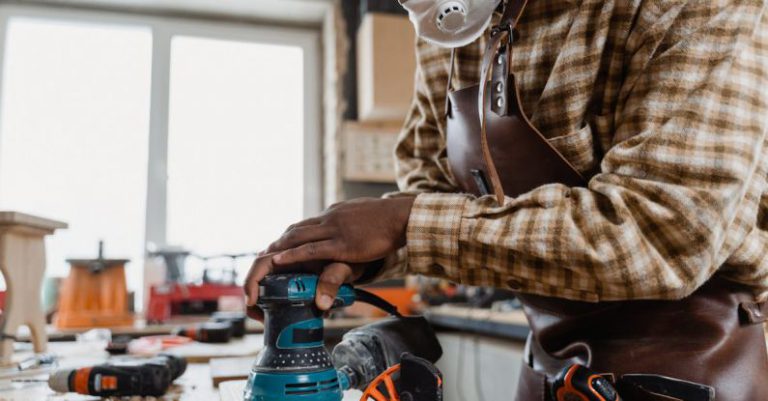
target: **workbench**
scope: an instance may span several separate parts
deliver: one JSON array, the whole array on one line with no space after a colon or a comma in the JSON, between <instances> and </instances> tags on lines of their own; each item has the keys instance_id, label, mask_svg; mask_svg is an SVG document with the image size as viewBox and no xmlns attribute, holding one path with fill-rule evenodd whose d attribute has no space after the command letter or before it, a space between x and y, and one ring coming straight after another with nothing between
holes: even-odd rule
<instances>
[{"instance_id":1,"label":"workbench","mask_svg":"<svg viewBox=\"0 0 768 401\"><path fill-rule=\"evenodd\" d=\"M58 394L49 389L47 383L20 383L11 381L12 378L19 379L47 379L48 371L42 370L31 370L20 374L16 373L11 376L8 370L0 370L0 401L95 401L101 398L74 394ZM201 362L190 362L185 373L176 381L167 394L157 400L168 401L211 401L220 399L220 390L213 387L209 363L201 358L190 358ZM103 344L85 344L73 342L55 342L50 344L50 352L59 356L59 368L72 368L83 367L103 363L107 360L108 355L103 349ZM244 381L240 381L238 390L233 392L231 385L225 399L240 400L237 396L242 394L241 390L244 385ZM261 335L251 335L242 341L247 344L262 343L263 339ZM360 396L359 392L347 392L344 401L357 401ZM156 400L152 397L133 397L130 401L145 401ZM228 357L225 351L215 357ZM168 352L177 353L173 348ZM255 359L255 355L249 358ZM205 345L216 347L210 344Z\"/></svg>"},{"instance_id":2,"label":"workbench","mask_svg":"<svg viewBox=\"0 0 768 401\"><path fill-rule=\"evenodd\" d=\"M424 311L424 315L437 331L457 331L482 335L504 339L525 342L530 331L526 317L521 310L507 311L503 312L457 305L445 305L428 308Z\"/></svg>"},{"instance_id":3,"label":"workbench","mask_svg":"<svg viewBox=\"0 0 768 401\"><path fill-rule=\"evenodd\" d=\"M212 381L209 360L213 358L240 358L252 360L263 343L263 326L258 321L248 320L247 331L249 335L243 340L233 339L229 344L204 344L195 342L167 351L185 357L189 362L187 372L177 380L175 384L161 400L166 401L202 401L219 400L219 389L214 388ZM84 401L99 400L99 398L74 394L56 394L48 388L47 383L24 383L12 382L11 378L22 379L47 379L48 370L32 370L20 374L10 369L0 369L0 401ZM84 344L75 342L76 335L85 330L60 330L49 326L47 330L50 338L49 353L60 356L59 367L63 368L88 366L103 363L107 360L108 355L104 350L105 344ZM146 325L139 319L133 327L120 327L111 329L113 337L122 335L134 337L169 334L171 330L181 324L190 324L200 319L191 318L176 321L166 325ZM374 318L344 318L325 320L326 337L338 339L348 330L378 320ZM14 361L33 355L31 343L19 343L23 350L15 352ZM357 401L359 393L349 392L345 401ZM22 340L28 338L28 331L20 330L19 336ZM142 400L138 397L130 401ZM146 400L154 399L149 396Z\"/></svg>"},{"instance_id":4,"label":"workbench","mask_svg":"<svg viewBox=\"0 0 768 401\"><path fill-rule=\"evenodd\" d=\"M166 335L171 333L173 329L183 325L189 325L209 321L209 316L191 316L187 317L174 318L172 322L164 324L147 324L143 319L137 318L133 326L109 328L113 337L126 336L134 338L153 335ZM335 319L326 319L325 330L329 336L338 336L353 328L376 321L377 318L347 317ZM55 342L64 341L75 341L77 335L89 329L61 329L48 325L46 331L49 341ZM263 326L260 322L250 319L246 319L246 333L251 334L263 333ZM27 327L21 327L16 337L21 341L29 341L31 336Z\"/></svg>"},{"instance_id":5,"label":"workbench","mask_svg":"<svg viewBox=\"0 0 768 401\"><path fill-rule=\"evenodd\" d=\"M218 391L213 388L207 362L189 363L186 373L178 379L165 397L160 399L167 401L205 401L218 400ZM13 383L6 370L0 376L0 401L76 401L97 400L101 398L72 394L57 394L48 388L47 383ZM104 344L85 344L73 342L52 342L49 347L50 352L60 357L59 362L59 368L82 367L103 363L107 360L108 355L103 349ZM49 371L41 370L30 370L14 377L22 379L46 379ZM259 338L251 341L259 341Z\"/></svg>"},{"instance_id":6,"label":"workbench","mask_svg":"<svg viewBox=\"0 0 768 401\"><path fill-rule=\"evenodd\" d=\"M530 330L521 311L499 312L453 305L446 305L427 309L423 312L435 327L445 352L438 366L443 372L446 384L445 401L461 400L485 388L485 399L493 399L497 388L504 393L514 389L525 337ZM238 401L245 381L239 380L222 383L219 389L214 388L208 358L194 355L201 349L186 354L190 361L187 371L161 400L166 401ZM68 340L74 339L78 331L61 331L50 328L48 333L54 341L50 343L50 352L61 356L61 367L80 367L106 362L107 355L102 346L91 347ZM68 394L54 394L45 383L13 383L0 372L0 401L92 401L100 398ZM250 334L244 342L220 345L198 344L204 351L215 350L216 358L237 357L250 360L262 342L260 334ZM145 326L139 321L135 327L113 329L113 336L122 335L136 336L166 334L181 321L170 325L156 326ZM326 321L327 337L340 338L341 334L354 327L369 323L376 319L335 319ZM263 330L260 322L248 321L248 333L259 333ZM360 392L346 392L344 401L358 401ZM46 372L29 372L24 378L46 378ZM499 382L508 384L503 389L499 387ZM142 400L137 398L130 401Z\"/></svg>"}]
</instances>

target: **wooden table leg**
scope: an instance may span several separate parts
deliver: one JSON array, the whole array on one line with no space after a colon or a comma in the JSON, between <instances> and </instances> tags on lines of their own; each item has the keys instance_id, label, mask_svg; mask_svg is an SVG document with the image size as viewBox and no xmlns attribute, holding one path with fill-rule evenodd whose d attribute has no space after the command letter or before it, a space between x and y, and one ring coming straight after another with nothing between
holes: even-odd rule
<instances>
[{"instance_id":1,"label":"wooden table leg","mask_svg":"<svg viewBox=\"0 0 768 401\"><path fill-rule=\"evenodd\" d=\"M58 229L68 227L65 223L16 212L1 211L0 216L0 268L6 283L6 297L0 327L0 360L0 364L8 364L12 362L14 338L20 326L25 325L29 327L35 352L40 353L45 352L47 347L47 337L45 317L41 299L41 289L46 266L46 259L44 238Z\"/></svg>"},{"instance_id":2,"label":"wooden table leg","mask_svg":"<svg viewBox=\"0 0 768 401\"><path fill-rule=\"evenodd\" d=\"M15 230L9 230L0 236L0 269L4 276L7 287L5 309L0 327L0 332L6 335L15 336L19 327L25 325L29 326L35 352L45 352L47 344L46 322L40 296L43 277L45 270L45 247L43 237ZM7 337L0 340L0 363L5 364L10 363L13 350L13 339Z\"/></svg>"}]
</instances>

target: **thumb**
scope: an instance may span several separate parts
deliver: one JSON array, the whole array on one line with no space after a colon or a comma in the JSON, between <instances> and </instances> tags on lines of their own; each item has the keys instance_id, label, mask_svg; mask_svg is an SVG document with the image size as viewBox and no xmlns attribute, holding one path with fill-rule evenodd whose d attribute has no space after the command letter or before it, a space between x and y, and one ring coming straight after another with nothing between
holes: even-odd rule
<instances>
[{"instance_id":1,"label":"thumb","mask_svg":"<svg viewBox=\"0 0 768 401\"><path fill-rule=\"evenodd\" d=\"M352 269L349 265L344 263L335 262L326 266L319 277L315 301L319 309L323 310L327 310L331 308L338 292L340 286L350 280L352 276Z\"/></svg>"}]
</instances>

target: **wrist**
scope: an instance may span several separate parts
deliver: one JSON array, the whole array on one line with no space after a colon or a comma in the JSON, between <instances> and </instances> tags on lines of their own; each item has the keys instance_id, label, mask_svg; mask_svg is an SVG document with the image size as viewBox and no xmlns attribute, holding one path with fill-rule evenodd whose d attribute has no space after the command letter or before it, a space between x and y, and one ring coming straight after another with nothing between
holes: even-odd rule
<instances>
[{"instance_id":1,"label":"wrist","mask_svg":"<svg viewBox=\"0 0 768 401\"><path fill-rule=\"evenodd\" d=\"M366 263L356 264L360 269L359 273L353 281L353 283L357 285L366 284L374 281L376 277L378 277L385 263L385 259L383 258L378 260Z\"/></svg>"},{"instance_id":2,"label":"wrist","mask_svg":"<svg viewBox=\"0 0 768 401\"><path fill-rule=\"evenodd\" d=\"M411 212L416 197L404 197L400 198L395 198L391 200L398 203L396 210L398 211L397 215L398 227L397 239L396 244L398 249L399 248L406 246L407 240L407 229Z\"/></svg>"}]
</instances>

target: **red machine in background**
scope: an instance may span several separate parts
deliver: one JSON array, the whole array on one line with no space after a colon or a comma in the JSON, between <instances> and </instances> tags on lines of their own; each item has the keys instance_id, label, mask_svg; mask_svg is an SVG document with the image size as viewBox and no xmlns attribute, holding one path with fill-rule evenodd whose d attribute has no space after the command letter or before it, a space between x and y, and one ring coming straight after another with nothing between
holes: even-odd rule
<instances>
[{"instance_id":1,"label":"red machine in background","mask_svg":"<svg viewBox=\"0 0 768 401\"><path fill-rule=\"evenodd\" d=\"M256 256L252 253L229 255L203 256L195 255L188 251L180 249L166 249L153 252L149 255L161 258L165 266L165 283L152 285L149 290L149 299L146 312L146 320L151 323L165 323L173 316L190 315L207 315L219 310L220 302L226 298L228 302L236 304L233 309L244 310L244 294L241 286L236 284L237 273L235 267L235 263L239 258ZM201 281L189 282L185 276L185 267L188 257L194 257L206 262L213 259L230 258L232 262L231 268L212 268L205 266Z\"/></svg>"}]
</instances>

